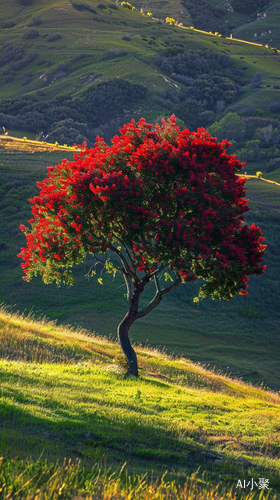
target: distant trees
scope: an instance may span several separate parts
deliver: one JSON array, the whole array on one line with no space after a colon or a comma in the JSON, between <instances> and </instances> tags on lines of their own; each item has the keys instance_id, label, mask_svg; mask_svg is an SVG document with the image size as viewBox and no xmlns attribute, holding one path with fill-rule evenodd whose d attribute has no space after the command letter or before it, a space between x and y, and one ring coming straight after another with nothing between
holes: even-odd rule
<instances>
[{"instance_id":1,"label":"distant trees","mask_svg":"<svg viewBox=\"0 0 280 500\"><path fill-rule=\"evenodd\" d=\"M179 117L187 124L193 126L197 126L198 115L206 111L211 112L215 111L218 112L223 109L226 104L234 102L237 98L238 94L242 88L236 81L240 81L242 74L236 72L232 66L230 57L226 54L217 53L210 51L199 51L195 52L191 51L186 52L183 48L171 46L159 52L154 59L154 63L174 79L188 87L187 89L183 89L177 90L176 94L169 91L169 95L164 96L161 91L155 99L156 103L167 108L170 112L174 112ZM179 98L181 105L177 104Z\"/></svg>"},{"instance_id":2,"label":"distant trees","mask_svg":"<svg viewBox=\"0 0 280 500\"><path fill-rule=\"evenodd\" d=\"M280 169L280 157L277 157L270 160L266 163L266 172L271 172L277 169Z\"/></svg>"},{"instance_id":3,"label":"distant trees","mask_svg":"<svg viewBox=\"0 0 280 500\"><path fill-rule=\"evenodd\" d=\"M78 3L72 2L72 4L71 4L73 8L79 11L87 11L94 14L97 14L97 11L92 7L87 4L83 3Z\"/></svg>"},{"instance_id":4,"label":"distant trees","mask_svg":"<svg viewBox=\"0 0 280 500\"><path fill-rule=\"evenodd\" d=\"M202 30L216 32L216 31L224 35L229 35L229 29L222 18L226 13L226 11L204 0L183 0L183 4L186 8L190 14L193 22L194 27Z\"/></svg>"},{"instance_id":5,"label":"distant trees","mask_svg":"<svg viewBox=\"0 0 280 500\"><path fill-rule=\"evenodd\" d=\"M273 127L271 123L266 127L258 129L258 133L260 140L266 144L269 144L272 138L273 134Z\"/></svg>"},{"instance_id":6,"label":"distant trees","mask_svg":"<svg viewBox=\"0 0 280 500\"><path fill-rule=\"evenodd\" d=\"M6 42L3 46L1 55L0 56L0 67L4 66L5 65L12 61L17 61L21 59L24 53L24 49L21 45L13 46L10 42Z\"/></svg>"},{"instance_id":7,"label":"distant trees","mask_svg":"<svg viewBox=\"0 0 280 500\"><path fill-rule=\"evenodd\" d=\"M127 106L144 98L147 93L147 88L139 84L135 84L123 79L114 78L91 86L85 91L79 99L74 99L69 95L61 96L48 102L40 102L35 96L22 96L4 99L0 105L0 113L1 125L11 129L22 129L34 132L38 130L43 130L45 134L49 133L52 140L57 140L61 143L71 144L75 143L80 144L85 141L91 143L97 134L109 139L112 134L116 133L120 124L124 119L124 110ZM69 66L65 63L61 63L53 74L56 78L63 77ZM33 76L29 73L24 77L23 84Z\"/></svg>"},{"instance_id":8,"label":"distant trees","mask_svg":"<svg viewBox=\"0 0 280 500\"><path fill-rule=\"evenodd\" d=\"M251 89L258 88L262 85L262 76L261 72L256 72L253 76L250 81L251 83Z\"/></svg>"},{"instance_id":9,"label":"distant trees","mask_svg":"<svg viewBox=\"0 0 280 500\"><path fill-rule=\"evenodd\" d=\"M267 0L232 0L231 3L233 10L244 14L248 14L258 11L256 10L261 10L270 2Z\"/></svg>"},{"instance_id":10,"label":"distant trees","mask_svg":"<svg viewBox=\"0 0 280 500\"><path fill-rule=\"evenodd\" d=\"M229 113L218 122L213 123L209 128L208 126L208 131L212 137L216 137L220 141L224 137L228 138L229 142L242 140L245 136L245 132L246 128L244 123L240 117L235 113Z\"/></svg>"}]
</instances>

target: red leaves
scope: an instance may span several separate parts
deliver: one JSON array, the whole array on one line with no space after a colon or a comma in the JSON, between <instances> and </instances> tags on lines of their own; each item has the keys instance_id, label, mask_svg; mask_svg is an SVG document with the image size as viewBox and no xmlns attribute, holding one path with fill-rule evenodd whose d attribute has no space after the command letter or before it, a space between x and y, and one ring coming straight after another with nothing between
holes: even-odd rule
<instances>
[{"instance_id":1,"label":"red leaves","mask_svg":"<svg viewBox=\"0 0 280 500\"><path fill-rule=\"evenodd\" d=\"M132 262L140 272L151 272L156 263L173 261L171 266L186 281L191 282L201 277L208 282L205 294L220 298L230 298L230 294L245 293L246 283L243 278L248 274L263 274L265 266L258 267L266 248L259 228L242 226L242 214L249 210L244 188L246 180L236 175L243 167L234 156L226 155L225 150L230 146L226 139L219 144L202 128L193 133L186 129L180 132L174 116L154 128L143 119L136 125L134 120L124 126L112 140L110 147L98 136L94 148L84 148L79 154L75 153L73 162L63 160L60 165L48 168L48 177L39 184L40 194L32 199L32 230L27 230L23 224L19 229L26 234L27 246L19 255L24 261L22 266L27 274L28 279L40 269L45 281L59 279L61 262L69 266L82 261L87 252L101 252L106 250L109 238L116 237L120 241L125 241L132 255ZM190 275L193 260L196 275Z\"/></svg>"}]
</instances>

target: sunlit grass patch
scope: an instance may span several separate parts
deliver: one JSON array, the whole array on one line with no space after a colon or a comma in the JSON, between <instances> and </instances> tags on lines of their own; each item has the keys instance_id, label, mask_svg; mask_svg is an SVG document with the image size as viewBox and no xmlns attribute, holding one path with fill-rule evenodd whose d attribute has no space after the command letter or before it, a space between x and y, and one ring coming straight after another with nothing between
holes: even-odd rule
<instances>
[{"instance_id":1,"label":"sunlit grass patch","mask_svg":"<svg viewBox=\"0 0 280 500\"><path fill-rule=\"evenodd\" d=\"M22 138L23 139L18 138L0 135L0 148L4 148L4 150L11 153L16 152L29 152L33 154L36 152L48 152L68 150L69 151L79 151L76 147L66 145L68 144L61 145L56 142L55 144L49 143L42 141L31 140L26 137Z\"/></svg>"},{"instance_id":2,"label":"sunlit grass patch","mask_svg":"<svg viewBox=\"0 0 280 500\"><path fill-rule=\"evenodd\" d=\"M1 431L0 456L4 457L0 472L0 478L5 478L2 492L16 492L23 487L22 499L36 493L38 499L48 495L58 498L72 494L88 494L87 498L144 498L156 498L185 499L206 498L213 499L232 498L237 481L245 472L253 477L269 477L272 493L279 484L279 460L280 398L278 394L253 387L239 380L235 380L183 358L176 358L156 349L136 347L140 366L140 378L127 377L120 361L120 350L117 343L85 331L59 327L43 318L36 322L32 316L26 317L10 313L3 308L0 314L1 351L0 370L1 386L0 397ZM117 475L126 460L126 475ZM189 478L199 469L196 480ZM223 484L218 487L219 477L223 477ZM242 460L247 460L248 464L244 470ZM99 475L93 467L99 467Z\"/></svg>"}]
</instances>

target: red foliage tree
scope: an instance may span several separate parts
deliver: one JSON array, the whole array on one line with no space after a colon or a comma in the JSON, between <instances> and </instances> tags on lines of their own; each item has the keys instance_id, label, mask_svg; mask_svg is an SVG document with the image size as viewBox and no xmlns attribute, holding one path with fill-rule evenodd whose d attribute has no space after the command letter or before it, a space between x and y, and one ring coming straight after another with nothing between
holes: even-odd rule
<instances>
[{"instance_id":1,"label":"red foliage tree","mask_svg":"<svg viewBox=\"0 0 280 500\"><path fill-rule=\"evenodd\" d=\"M88 149L85 143L80 153L74 154L74 161L62 160L60 165L48 167L48 177L37 185L41 190L39 195L31 199L33 218L29 222L32 228L20 227L27 237L27 248L22 248L19 255L24 261L21 265L26 275L23 279L29 281L34 275L41 274L44 282L73 283L75 278L69 268L84 261L87 254L105 255L104 263L108 272L122 272L127 288L128 311L118 327L118 337L129 366L128 373L138 376L137 358L128 338L129 329L135 320L144 316L159 304L164 295L182 283L191 282L201 277L206 283L200 289L198 296L229 300L236 294L246 295L248 275L263 273L266 266L258 267L267 246L260 243L264 240L260 227L244 225L244 213L249 210L244 188L245 180L236 175L244 166L234 156L225 154L230 144L226 139L219 143L203 128L191 133L188 129L180 131L174 115L166 121L162 120L162 126L147 124L143 118L136 126L134 120L120 129L121 136L116 135L108 146L98 135L94 148ZM153 278L156 291L153 299L143 310L138 310L139 298L146 285ZM174 271L175 280L165 273L174 283L162 289L159 283L159 273L166 269ZM120 258L121 267L114 267L108 256L109 250Z\"/></svg>"}]
</instances>

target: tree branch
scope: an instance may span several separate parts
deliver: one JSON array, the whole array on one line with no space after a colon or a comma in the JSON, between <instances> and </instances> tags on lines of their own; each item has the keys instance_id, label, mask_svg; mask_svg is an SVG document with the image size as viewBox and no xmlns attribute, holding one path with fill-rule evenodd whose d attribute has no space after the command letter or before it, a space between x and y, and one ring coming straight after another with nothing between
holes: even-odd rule
<instances>
[{"instance_id":1,"label":"tree branch","mask_svg":"<svg viewBox=\"0 0 280 500\"><path fill-rule=\"evenodd\" d=\"M155 296L149 304L136 314L136 319L138 319L146 315L160 303L162 299L162 297L161 293L156 292Z\"/></svg>"},{"instance_id":2,"label":"tree branch","mask_svg":"<svg viewBox=\"0 0 280 500\"><path fill-rule=\"evenodd\" d=\"M162 295L171 291L178 286L181 282L181 277L177 275L177 278L175 282L171 285L168 287L162 290L159 289L159 285L158 280L156 275L154 275L154 277L156 288L156 293L154 297L150 303L140 311L138 313L137 311L136 319L138 319L146 315L160 303L162 299Z\"/></svg>"},{"instance_id":3,"label":"tree branch","mask_svg":"<svg viewBox=\"0 0 280 500\"><path fill-rule=\"evenodd\" d=\"M181 281L181 276L177 276L177 278L175 282L168 287L164 289L163 289L160 291L161 295L162 295L171 291L177 287L181 282L182 280Z\"/></svg>"},{"instance_id":4,"label":"tree branch","mask_svg":"<svg viewBox=\"0 0 280 500\"><path fill-rule=\"evenodd\" d=\"M152 277L159 274L161 271L168 267L169 264L161 264L160 268L157 269L150 274L150 277Z\"/></svg>"},{"instance_id":5,"label":"tree branch","mask_svg":"<svg viewBox=\"0 0 280 500\"><path fill-rule=\"evenodd\" d=\"M94 253L94 258L98 261L104 264L106 264L106 260L104 261L96 257Z\"/></svg>"},{"instance_id":6,"label":"tree branch","mask_svg":"<svg viewBox=\"0 0 280 500\"><path fill-rule=\"evenodd\" d=\"M156 292L159 293L160 293L160 288L157 276L155 273L154 278L156 288Z\"/></svg>"},{"instance_id":7,"label":"tree branch","mask_svg":"<svg viewBox=\"0 0 280 500\"><path fill-rule=\"evenodd\" d=\"M124 277L126 283L127 289L127 298L129 306L130 309L132 301L132 296L131 283L126 273L124 268L122 268L122 273Z\"/></svg>"},{"instance_id":8,"label":"tree branch","mask_svg":"<svg viewBox=\"0 0 280 500\"><path fill-rule=\"evenodd\" d=\"M108 248L109 248L115 253L116 253L122 262L124 267L124 272L133 280L137 283L141 281L140 280L136 274L132 272L125 258L121 252L116 249L113 245L109 243Z\"/></svg>"},{"instance_id":9,"label":"tree branch","mask_svg":"<svg viewBox=\"0 0 280 500\"><path fill-rule=\"evenodd\" d=\"M116 237L116 238L119 242L120 243L122 244L128 257L131 261L133 260L130 254L129 255L129 251L126 246L123 242L123 241ZM131 250L131 252L134 258L135 256L134 254ZM134 269L137 267L133 264Z\"/></svg>"}]
</instances>

